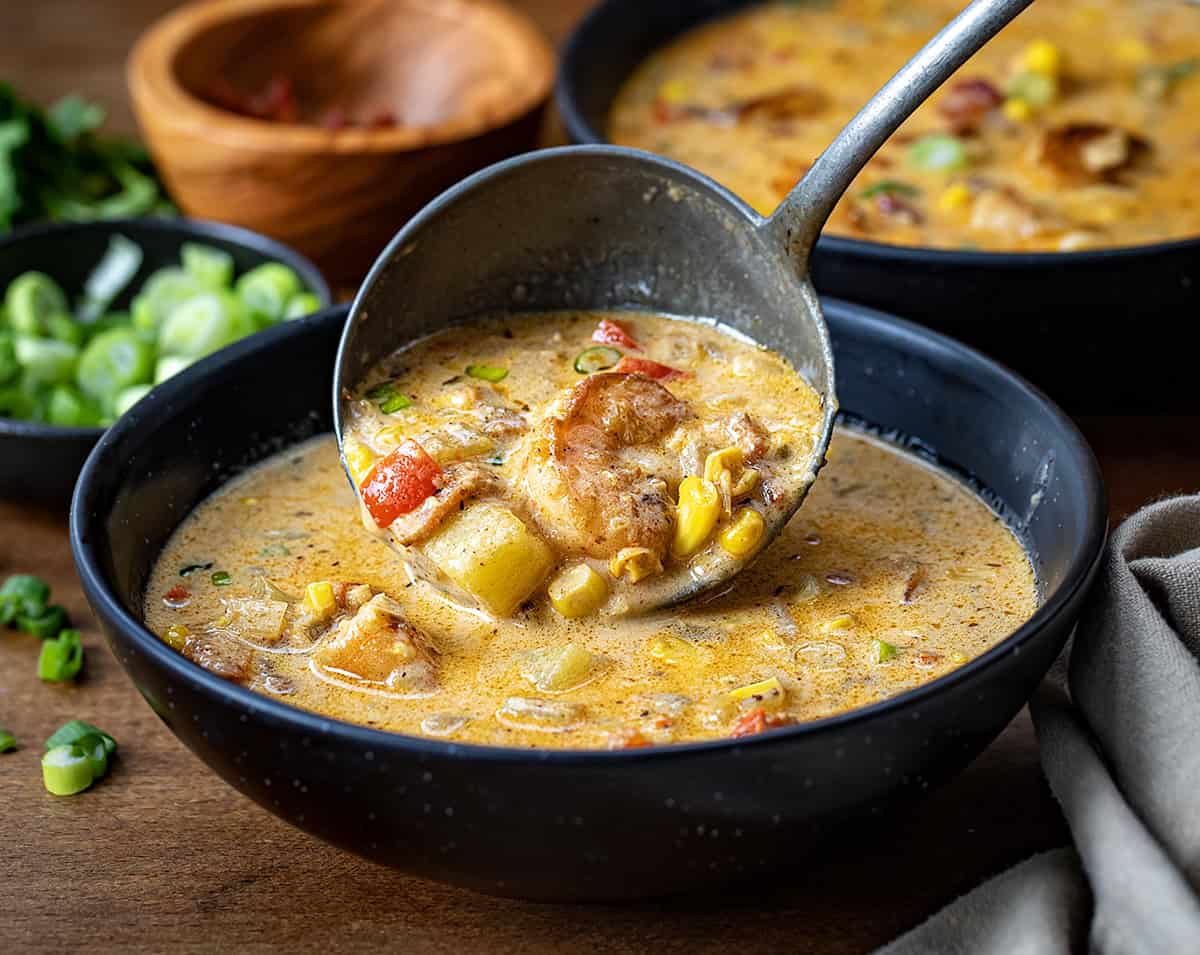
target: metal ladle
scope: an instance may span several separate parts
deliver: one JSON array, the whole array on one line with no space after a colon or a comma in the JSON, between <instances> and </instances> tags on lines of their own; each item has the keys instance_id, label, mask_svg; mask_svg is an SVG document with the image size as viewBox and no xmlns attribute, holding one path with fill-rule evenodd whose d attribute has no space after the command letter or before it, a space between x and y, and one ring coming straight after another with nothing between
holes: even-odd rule
<instances>
[{"instance_id":1,"label":"metal ladle","mask_svg":"<svg viewBox=\"0 0 1200 955\"><path fill-rule=\"evenodd\" d=\"M484 313L626 308L711 319L785 356L823 398L824 414L807 478L786 489L766 528L768 541L782 529L801 504L824 458L837 410L831 347L821 308L808 274L811 251L828 216L860 170L903 121L973 54L1033 0L975 0L927 43L849 122L772 215L765 218L709 178L681 164L645 152L613 146L577 146L537 151L493 165L448 190L409 221L380 255L354 301L339 348L334 381L334 415L340 448L345 417L343 403L371 367L402 345ZM683 568L641 584L617 612L638 612L679 602L722 585L748 562L731 558L706 566L702 578Z\"/></svg>"}]
</instances>

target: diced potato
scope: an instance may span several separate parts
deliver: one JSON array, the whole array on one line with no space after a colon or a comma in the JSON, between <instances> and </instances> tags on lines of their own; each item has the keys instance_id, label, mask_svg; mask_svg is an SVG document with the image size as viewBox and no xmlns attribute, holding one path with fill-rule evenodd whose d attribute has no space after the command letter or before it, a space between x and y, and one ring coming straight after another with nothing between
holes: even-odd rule
<instances>
[{"instance_id":1,"label":"diced potato","mask_svg":"<svg viewBox=\"0 0 1200 955\"><path fill-rule=\"evenodd\" d=\"M528 528L511 510L496 503L484 501L473 504L460 513L423 546L425 554L448 578L482 603L497 616L509 616L543 581L551 568L554 557L548 545Z\"/></svg>"},{"instance_id":2,"label":"diced potato","mask_svg":"<svg viewBox=\"0 0 1200 955\"><path fill-rule=\"evenodd\" d=\"M307 584L304 602L306 612L315 618L321 620L326 619L333 614L336 608L336 601L332 583L328 581L318 581Z\"/></svg>"},{"instance_id":3,"label":"diced potato","mask_svg":"<svg viewBox=\"0 0 1200 955\"><path fill-rule=\"evenodd\" d=\"M580 563L564 569L551 582L548 587L548 592L552 605L562 616L573 619L589 615L597 610L608 596L608 585L603 576L586 563Z\"/></svg>"},{"instance_id":4,"label":"diced potato","mask_svg":"<svg viewBox=\"0 0 1200 955\"><path fill-rule=\"evenodd\" d=\"M376 460L374 453L366 446L352 439L347 439L344 446L344 454L347 466L356 484L361 486Z\"/></svg>"},{"instance_id":5,"label":"diced potato","mask_svg":"<svg viewBox=\"0 0 1200 955\"><path fill-rule=\"evenodd\" d=\"M573 643L558 647L534 650L525 655L520 668L520 674L540 692L560 693L579 687L594 678L602 665L602 658Z\"/></svg>"},{"instance_id":6,"label":"diced potato","mask_svg":"<svg viewBox=\"0 0 1200 955\"><path fill-rule=\"evenodd\" d=\"M746 685L731 691L726 695L730 702L739 706L750 705L768 710L777 710L783 706L786 696L786 691L776 676L765 680Z\"/></svg>"},{"instance_id":7,"label":"diced potato","mask_svg":"<svg viewBox=\"0 0 1200 955\"><path fill-rule=\"evenodd\" d=\"M315 674L333 683L354 689L399 696L425 695L436 687L436 669L435 658L424 634L407 622L399 603L381 592L359 608L352 618L344 621L319 644L310 656L310 667Z\"/></svg>"}]
</instances>

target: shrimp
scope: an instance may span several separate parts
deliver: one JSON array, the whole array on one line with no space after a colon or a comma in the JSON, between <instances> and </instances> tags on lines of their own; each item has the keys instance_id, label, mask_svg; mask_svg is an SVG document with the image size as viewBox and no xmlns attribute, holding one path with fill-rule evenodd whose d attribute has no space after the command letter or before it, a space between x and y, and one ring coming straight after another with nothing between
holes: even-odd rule
<instances>
[{"instance_id":1,"label":"shrimp","mask_svg":"<svg viewBox=\"0 0 1200 955\"><path fill-rule=\"evenodd\" d=\"M342 620L323 638L311 655L310 666L315 674L331 682L352 688L400 696L424 695L436 688L436 654L425 635L405 619L401 606L386 593L377 593Z\"/></svg>"},{"instance_id":2,"label":"shrimp","mask_svg":"<svg viewBox=\"0 0 1200 955\"><path fill-rule=\"evenodd\" d=\"M516 471L531 513L549 537L563 549L605 559L628 547L645 547L657 555L665 554L673 532L674 508L668 486L681 478L679 457L665 447L667 436L690 415L690 408L659 383L639 374L609 374L591 375L552 404L545 417L532 430L518 451Z\"/></svg>"}]
</instances>

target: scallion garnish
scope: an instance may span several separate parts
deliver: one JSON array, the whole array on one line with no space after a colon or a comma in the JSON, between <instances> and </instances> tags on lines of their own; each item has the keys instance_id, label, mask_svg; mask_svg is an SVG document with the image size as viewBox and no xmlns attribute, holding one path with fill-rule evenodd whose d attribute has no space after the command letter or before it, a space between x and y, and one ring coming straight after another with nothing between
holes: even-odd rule
<instances>
[{"instance_id":1,"label":"scallion garnish","mask_svg":"<svg viewBox=\"0 0 1200 955\"><path fill-rule=\"evenodd\" d=\"M0 729L0 754L9 752L15 749L17 745L16 737L9 731L4 729Z\"/></svg>"},{"instance_id":2,"label":"scallion garnish","mask_svg":"<svg viewBox=\"0 0 1200 955\"><path fill-rule=\"evenodd\" d=\"M41 579L31 575L13 575L8 578L0 589L0 624L9 625L15 623L18 616L36 617L45 612L51 588Z\"/></svg>"},{"instance_id":3,"label":"scallion garnish","mask_svg":"<svg viewBox=\"0 0 1200 955\"><path fill-rule=\"evenodd\" d=\"M54 638L48 639L43 642L39 656L37 668L38 677L45 682L64 682L74 679L81 670L84 655L80 631L73 629L64 629Z\"/></svg>"},{"instance_id":4,"label":"scallion garnish","mask_svg":"<svg viewBox=\"0 0 1200 955\"><path fill-rule=\"evenodd\" d=\"M919 138L908 147L907 156L909 163L920 169L931 171L951 172L961 170L969 164L969 158L964 143L956 137L945 133L934 133Z\"/></svg>"},{"instance_id":5,"label":"scallion garnish","mask_svg":"<svg viewBox=\"0 0 1200 955\"><path fill-rule=\"evenodd\" d=\"M496 383L506 378L509 373L508 369L503 367L484 364L470 364L465 370L467 375L474 378L492 383Z\"/></svg>"},{"instance_id":6,"label":"scallion garnish","mask_svg":"<svg viewBox=\"0 0 1200 955\"><path fill-rule=\"evenodd\" d=\"M622 359L622 353L615 348L608 346L593 346L584 350L576 356L573 366L576 371L581 374L590 374L614 367Z\"/></svg>"},{"instance_id":7,"label":"scallion garnish","mask_svg":"<svg viewBox=\"0 0 1200 955\"><path fill-rule=\"evenodd\" d=\"M61 745L50 749L42 758L42 763L44 786L51 794L61 796L73 795L88 789L95 780L94 765L90 757L81 747L74 745Z\"/></svg>"},{"instance_id":8,"label":"scallion garnish","mask_svg":"<svg viewBox=\"0 0 1200 955\"><path fill-rule=\"evenodd\" d=\"M214 586L227 586L231 584L231 576L228 572L222 571L216 571L211 576L211 581Z\"/></svg>"},{"instance_id":9,"label":"scallion garnish","mask_svg":"<svg viewBox=\"0 0 1200 955\"><path fill-rule=\"evenodd\" d=\"M107 754L111 755L118 748L115 740L109 735L93 725L81 720L71 720L64 724L47 739L45 745L48 750L59 746L76 744L88 737L95 736L103 740Z\"/></svg>"},{"instance_id":10,"label":"scallion garnish","mask_svg":"<svg viewBox=\"0 0 1200 955\"><path fill-rule=\"evenodd\" d=\"M44 639L50 639L55 637L66 627L68 620L65 609L59 605L52 605L45 608L42 613L36 616L30 616L26 614L18 614L16 621L17 628L31 635Z\"/></svg>"},{"instance_id":11,"label":"scallion garnish","mask_svg":"<svg viewBox=\"0 0 1200 955\"><path fill-rule=\"evenodd\" d=\"M388 380L374 387L366 393L367 398L375 403L383 413L390 414L411 406L413 402L412 398L399 390L394 380Z\"/></svg>"}]
</instances>

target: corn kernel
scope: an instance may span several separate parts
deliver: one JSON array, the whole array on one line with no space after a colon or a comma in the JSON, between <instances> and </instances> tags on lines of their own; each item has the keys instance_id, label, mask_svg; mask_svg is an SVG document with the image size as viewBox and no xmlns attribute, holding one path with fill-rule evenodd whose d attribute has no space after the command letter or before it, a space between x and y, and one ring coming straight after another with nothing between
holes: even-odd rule
<instances>
[{"instance_id":1,"label":"corn kernel","mask_svg":"<svg viewBox=\"0 0 1200 955\"><path fill-rule=\"evenodd\" d=\"M182 650L190 633L190 629L185 625L181 624L172 624L166 631L163 637L164 641L173 649L177 651Z\"/></svg>"},{"instance_id":2,"label":"corn kernel","mask_svg":"<svg viewBox=\"0 0 1200 955\"><path fill-rule=\"evenodd\" d=\"M357 442L347 441L344 446L344 455L347 466L356 484L361 486L375 463L375 455L369 448Z\"/></svg>"},{"instance_id":3,"label":"corn kernel","mask_svg":"<svg viewBox=\"0 0 1200 955\"><path fill-rule=\"evenodd\" d=\"M748 701L769 710L779 709L783 704L786 696L784 688L776 676L771 678L734 689L726 695L728 700L735 704L741 704Z\"/></svg>"},{"instance_id":4,"label":"corn kernel","mask_svg":"<svg viewBox=\"0 0 1200 955\"><path fill-rule=\"evenodd\" d=\"M1143 41L1133 38L1123 38L1115 46L1114 51L1115 57L1119 62L1131 66L1138 66L1143 65L1149 61L1152 54L1150 49Z\"/></svg>"},{"instance_id":5,"label":"corn kernel","mask_svg":"<svg viewBox=\"0 0 1200 955\"><path fill-rule=\"evenodd\" d=\"M962 183L956 183L946 188L938 197L937 204L939 210L945 213L949 213L963 210L971 203L972 195L969 187Z\"/></svg>"},{"instance_id":6,"label":"corn kernel","mask_svg":"<svg viewBox=\"0 0 1200 955\"><path fill-rule=\"evenodd\" d=\"M648 548L642 547L625 547L610 559L609 570L613 577L619 579L627 573L630 582L635 584L646 577L663 572L663 566L660 557Z\"/></svg>"},{"instance_id":7,"label":"corn kernel","mask_svg":"<svg viewBox=\"0 0 1200 955\"><path fill-rule=\"evenodd\" d=\"M738 513L732 522L720 534L718 539L721 547L733 557L745 557L752 553L757 547L762 539L765 527L764 517L753 509L748 507Z\"/></svg>"},{"instance_id":8,"label":"corn kernel","mask_svg":"<svg viewBox=\"0 0 1200 955\"><path fill-rule=\"evenodd\" d=\"M966 654L961 652L956 652L951 655L952 662L958 665L962 665L969 661Z\"/></svg>"},{"instance_id":9,"label":"corn kernel","mask_svg":"<svg viewBox=\"0 0 1200 955\"><path fill-rule=\"evenodd\" d=\"M822 627L822 630L827 633L844 631L852 628L855 623L855 619L851 614L845 613L836 616L825 622Z\"/></svg>"},{"instance_id":10,"label":"corn kernel","mask_svg":"<svg viewBox=\"0 0 1200 955\"><path fill-rule=\"evenodd\" d=\"M699 551L709 539L721 513L721 501L715 486L708 480L690 475L680 483L672 554L678 559L684 559Z\"/></svg>"},{"instance_id":11,"label":"corn kernel","mask_svg":"<svg viewBox=\"0 0 1200 955\"><path fill-rule=\"evenodd\" d=\"M331 616L336 606L332 583L328 581L317 581L307 585L304 602L307 612L322 618Z\"/></svg>"},{"instance_id":12,"label":"corn kernel","mask_svg":"<svg viewBox=\"0 0 1200 955\"><path fill-rule=\"evenodd\" d=\"M710 453L706 458L704 469L704 478L716 487L720 495L723 512L728 516L733 502L751 493L758 484L759 474L755 469L745 467L743 451L735 445Z\"/></svg>"},{"instance_id":13,"label":"corn kernel","mask_svg":"<svg viewBox=\"0 0 1200 955\"><path fill-rule=\"evenodd\" d=\"M1029 44L1021 54L1020 63L1023 68L1030 71L1050 76L1057 76L1062 68L1062 56L1060 48L1048 40L1040 39Z\"/></svg>"},{"instance_id":14,"label":"corn kernel","mask_svg":"<svg viewBox=\"0 0 1200 955\"><path fill-rule=\"evenodd\" d=\"M714 484L719 483L722 472L732 472L742 468L744 461L744 455L740 448L733 446L732 446L707 454L704 467L704 478Z\"/></svg>"},{"instance_id":15,"label":"corn kernel","mask_svg":"<svg viewBox=\"0 0 1200 955\"><path fill-rule=\"evenodd\" d=\"M243 497L240 501L243 505L248 506L254 506L259 503L259 499L256 497Z\"/></svg>"},{"instance_id":16,"label":"corn kernel","mask_svg":"<svg viewBox=\"0 0 1200 955\"><path fill-rule=\"evenodd\" d=\"M548 586L548 594L553 607L563 616L569 618L578 618L594 613L608 596L608 586L604 578L585 562L563 569Z\"/></svg>"},{"instance_id":17,"label":"corn kernel","mask_svg":"<svg viewBox=\"0 0 1200 955\"><path fill-rule=\"evenodd\" d=\"M703 656L703 651L691 642L670 634L664 633L651 638L647 646L648 653L655 659L665 664L673 666L692 664L700 661Z\"/></svg>"},{"instance_id":18,"label":"corn kernel","mask_svg":"<svg viewBox=\"0 0 1200 955\"><path fill-rule=\"evenodd\" d=\"M685 80L676 78L665 82L659 87L657 95L659 100L672 104L679 104L685 102L690 94L690 86Z\"/></svg>"},{"instance_id":19,"label":"corn kernel","mask_svg":"<svg viewBox=\"0 0 1200 955\"><path fill-rule=\"evenodd\" d=\"M1002 109L1004 116L1011 121L1016 122L1026 122L1033 116L1033 107L1025 100L1017 98L1009 98L1004 103Z\"/></svg>"}]
</instances>

